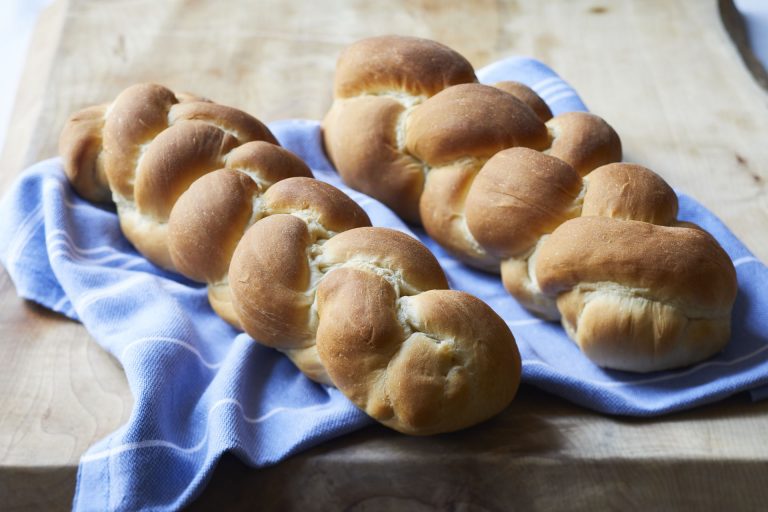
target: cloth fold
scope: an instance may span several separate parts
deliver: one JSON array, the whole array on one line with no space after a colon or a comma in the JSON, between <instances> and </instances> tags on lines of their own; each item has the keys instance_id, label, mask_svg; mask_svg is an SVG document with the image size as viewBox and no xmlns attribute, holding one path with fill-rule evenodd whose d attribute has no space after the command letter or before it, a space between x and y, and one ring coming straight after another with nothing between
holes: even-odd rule
<instances>
[{"instance_id":1,"label":"cloth fold","mask_svg":"<svg viewBox=\"0 0 768 512\"><path fill-rule=\"evenodd\" d=\"M272 464L308 447L359 428L372 422L335 389L310 382L279 352L260 346L219 319L211 310L204 287L156 267L140 256L121 234L114 210L82 201L67 184L59 159L50 159L27 169L0 203L0 258L21 296L83 323L96 341L117 358L125 370L136 405L127 424L90 448L80 461L74 506L76 510L178 509L190 502L202 489L223 451L233 451L245 462L256 467ZM319 123L293 119L269 125L281 143L307 161L317 178L341 188L365 209L375 225L398 229L418 237L436 254L454 288L467 291L486 301L505 319L517 338L523 359L524 381L594 410L612 414L652 416L712 402L741 391L751 391L756 400L768 394L768 271L715 216L687 196L680 195L680 218L700 224L718 239L736 264L740 291L734 311L732 341L719 356L682 370L640 375L599 369L589 362L556 324L543 322L530 315L505 292L498 276L473 271L451 257L420 230L406 226L389 209L369 197L345 187L323 154ZM478 71L482 82L517 80L534 87L556 113L586 109L574 90L542 63L526 58L509 58Z\"/></svg>"}]
</instances>

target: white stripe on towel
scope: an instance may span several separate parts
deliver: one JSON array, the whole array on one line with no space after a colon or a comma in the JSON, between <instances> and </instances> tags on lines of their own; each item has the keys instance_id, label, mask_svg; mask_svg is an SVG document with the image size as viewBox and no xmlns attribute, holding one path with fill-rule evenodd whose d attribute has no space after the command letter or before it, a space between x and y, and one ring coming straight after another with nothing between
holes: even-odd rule
<instances>
[{"instance_id":1,"label":"white stripe on towel","mask_svg":"<svg viewBox=\"0 0 768 512\"><path fill-rule=\"evenodd\" d=\"M739 258L733 261L734 268L744 264L756 262L759 264L760 260L754 257L750 256L746 256L746 257Z\"/></svg>"},{"instance_id":2,"label":"white stripe on towel","mask_svg":"<svg viewBox=\"0 0 768 512\"><path fill-rule=\"evenodd\" d=\"M65 294L60 300L55 303L52 307L53 310L59 312L63 311L65 306L67 306L69 300L67 296Z\"/></svg>"},{"instance_id":3,"label":"white stripe on towel","mask_svg":"<svg viewBox=\"0 0 768 512\"><path fill-rule=\"evenodd\" d=\"M111 297L124 290L140 284L146 284L150 279L147 275L143 274L136 274L126 279L106 287L93 290L85 293L78 298L77 309L81 311L98 301L102 299Z\"/></svg>"},{"instance_id":4,"label":"white stripe on towel","mask_svg":"<svg viewBox=\"0 0 768 512\"><path fill-rule=\"evenodd\" d=\"M120 359L123 360L130 349L143 343L151 342L168 343L176 345L186 349L198 357L203 365L210 369L218 369L223 363L223 361L216 363L209 362L195 346L181 339L163 336L150 336L137 339L127 344L121 353Z\"/></svg>"},{"instance_id":5,"label":"white stripe on towel","mask_svg":"<svg viewBox=\"0 0 768 512\"><path fill-rule=\"evenodd\" d=\"M531 88L536 91L540 91L552 84L558 83L562 83L562 79L559 77L548 77L532 85Z\"/></svg>"},{"instance_id":6,"label":"white stripe on towel","mask_svg":"<svg viewBox=\"0 0 768 512\"><path fill-rule=\"evenodd\" d=\"M536 92L540 97L546 101L550 101L547 98L555 96L564 92L573 93L573 91L565 82L559 82L561 83L554 84Z\"/></svg>"},{"instance_id":7,"label":"white stripe on towel","mask_svg":"<svg viewBox=\"0 0 768 512\"><path fill-rule=\"evenodd\" d=\"M67 190L63 190L64 193L62 194L61 198L64 205L71 209L82 208L93 209L97 207L94 205L81 199L76 199L77 203L73 201L68 197ZM73 195L73 200L75 197Z\"/></svg>"},{"instance_id":8,"label":"white stripe on towel","mask_svg":"<svg viewBox=\"0 0 768 512\"><path fill-rule=\"evenodd\" d=\"M195 453L204 447L209 435L210 427L210 418L215 409L225 405L235 405L240 411L241 416L246 422L254 424L262 423L277 414L288 412L299 412L304 413L328 407L328 404L320 404L302 408L281 407L277 407L258 417L248 417L245 413L244 407L240 402L233 398L225 398L216 402L209 410L206 425L206 430L201 441L190 447L183 447L172 442L163 440L148 440L139 442L123 444L109 449L94 453L84 455L80 460L81 465L82 464L106 458L122 453L138 449L155 447L168 448L179 451L183 453Z\"/></svg>"},{"instance_id":9,"label":"white stripe on towel","mask_svg":"<svg viewBox=\"0 0 768 512\"><path fill-rule=\"evenodd\" d=\"M549 104L553 104L557 103L557 102L570 97L574 97L576 96L575 92L571 91L566 91L562 93L549 98L545 101Z\"/></svg>"},{"instance_id":10,"label":"white stripe on towel","mask_svg":"<svg viewBox=\"0 0 768 512\"><path fill-rule=\"evenodd\" d=\"M118 265L112 268L127 270L131 268L139 266L148 262L142 258L132 258L132 259L122 264Z\"/></svg>"},{"instance_id":11,"label":"white stripe on towel","mask_svg":"<svg viewBox=\"0 0 768 512\"><path fill-rule=\"evenodd\" d=\"M99 245L101 246L87 248L81 247L75 242L68 232L61 229L54 229L49 232L46 237L47 244L60 243L64 243L74 251L81 255L96 254L103 252L118 252L112 245ZM60 239L55 239L60 236Z\"/></svg>"},{"instance_id":12,"label":"white stripe on towel","mask_svg":"<svg viewBox=\"0 0 768 512\"><path fill-rule=\"evenodd\" d=\"M53 244L59 245L63 245L69 250L56 250L50 253L50 258L53 259L60 256L64 256L74 261L83 262L92 265L101 265L113 261L128 258L130 263L140 264L144 261L127 254L118 252L98 258L86 258L76 253L72 252L72 248L67 245L65 241L58 241Z\"/></svg>"}]
</instances>

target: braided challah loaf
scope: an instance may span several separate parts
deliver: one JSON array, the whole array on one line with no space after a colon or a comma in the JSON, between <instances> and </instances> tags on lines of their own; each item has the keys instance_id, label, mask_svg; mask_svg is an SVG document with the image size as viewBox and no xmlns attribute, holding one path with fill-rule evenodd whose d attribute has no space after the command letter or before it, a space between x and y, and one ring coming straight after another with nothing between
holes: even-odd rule
<instances>
[{"instance_id":1,"label":"braided challah loaf","mask_svg":"<svg viewBox=\"0 0 768 512\"><path fill-rule=\"evenodd\" d=\"M112 103L88 108L71 116L61 134L59 148L69 180L80 195L92 201L115 201L123 233L142 254L154 263L168 269L178 270L169 250L168 234L170 213L178 198L198 178L217 169L227 168L240 177L242 185L261 193L279 180L296 176L312 177L311 171L299 158L279 146L268 128L255 118L239 110L221 105L187 94L175 94L165 87L154 84L138 84L125 89ZM232 313L227 287L217 285L225 276L234 246L251 218L251 211L229 211L229 218L210 216L208 233L220 233L216 244L209 244L210 251L203 257L217 263L212 270L216 275L201 276L184 254L177 254L178 261L190 277L213 283L209 290L210 303L221 316L237 326L237 320ZM232 191L228 189L220 191L225 196Z\"/></svg>"},{"instance_id":2,"label":"braided challah loaf","mask_svg":"<svg viewBox=\"0 0 768 512\"><path fill-rule=\"evenodd\" d=\"M495 415L512 400L520 379L520 361L515 342L504 321L482 302L467 293L448 290L446 278L433 255L417 240L395 230L371 227L364 210L336 188L314 179L297 177L278 182L261 195L245 176L230 170L219 170L200 178L180 197L170 216L169 238L171 254L180 271L190 277L211 283L209 296L231 298L229 314L257 341L284 352L311 379L336 386L371 417L401 432L423 435L460 429ZM243 211L251 217L241 241L231 242L243 233ZM221 269L228 266L228 279L221 279Z\"/></svg>"},{"instance_id":3,"label":"braided challah loaf","mask_svg":"<svg viewBox=\"0 0 768 512\"><path fill-rule=\"evenodd\" d=\"M257 341L285 352L310 379L336 386L370 416L401 432L423 435L460 429L490 418L510 403L520 382L521 364L515 341L505 322L486 304L463 292L447 290L447 280L433 255L418 240L394 230L371 227L366 212L338 189L311 178L311 171L294 155L278 146L266 127L245 113L185 95L176 95L159 85L138 85L124 91L111 105L92 107L72 116L61 137L61 148L68 177L79 194L93 200L115 199L123 232L148 259L208 285L211 306L227 321L241 327Z\"/></svg>"},{"instance_id":4,"label":"braided challah loaf","mask_svg":"<svg viewBox=\"0 0 768 512\"><path fill-rule=\"evenodd\" d=\"M297 215L272 215L251 227L235 252L229 274L236 309L246 329L253 337L288 354L301 366L323 370L312 375L316 380L330 381L370 416L401 432L420 435L457 430L481 421L499 412L513 397L519 381L520 361L515 342L504 321L484 303L463 292L446 290L446 279L433 255L417 240L399 232L383 228L358 228L325 238L332 231L326 226L316 226Z\"/></svg>"},{"instance_id":5,"label":"braided challah loaf","mask_svg":"<svg viewBox=\"0 0 768 512\"><path fill-rule=\"evenodd\" d=\"M730 313L736 294L735 270L727 255L712 237L697 227L676 221L677 199L671 188L655 173L638 165L617 163L621 158L621 143L615 131L599 117L578 111L553 116L543 100L530 88L515 82L502 82L493 87L477 84L471 65L457 53L437 43L414 38L387 36L359 41L345 50L338 61L334 102L323 123L326 150L346 183L382 200L408 221L422 224L430 236L464 262L481 269L501 273L504 287L528 309L549 320L561 319L567 332L593 361L604 367L635 371L660 370L690 364L714 354L727 343L730 332Z\"/></svg>"},{"instance_id":6,"label":"braided challah loaf","mask_svg":"<svg viewBox=\"0 0 768 512\"><path fill-rule=\"evenodd\" d=\"M545 103L530 89L520 83L504 82L495 87L478 84L472 67L461 55L438 43L410 37L385 36L360 41L347 48L338 60L335 84L335 100L323 123L325 145L330 158L347 184L382 201L407 221L422 224L429 235L466 263L485 270L498 271L499 261L478 242L466 224L465 199L478 172L489 158L505 148L522 146L546 152L569 163L582 175L601 165L621 159L621 144L614 130L598 116L582 112L571 112L553 118Z\"/></svg>"},{"instance_id":7,"label":"braided challah loaf","mask_svg":"<svg viewBox=\"0 0 768 512\"><path fill-rule=\"evenodd\" d=\"M311 172L300 159L280 148L268 128L255 118L239 110L221 105L187 94L176 95L167 88L154 84L139 84L126 89L110 104L92 107L72 115L61 134L59 148L67 175L77 192L91 201L115 201L122 229L128 239L151 261L165 268L174 269L167 246L167 222L171 209L178 198L198 177L214 170L226 167L255 174L254 179L264 188L281 179L292 176L311 176Z\"/></svg>"}]
</instances>

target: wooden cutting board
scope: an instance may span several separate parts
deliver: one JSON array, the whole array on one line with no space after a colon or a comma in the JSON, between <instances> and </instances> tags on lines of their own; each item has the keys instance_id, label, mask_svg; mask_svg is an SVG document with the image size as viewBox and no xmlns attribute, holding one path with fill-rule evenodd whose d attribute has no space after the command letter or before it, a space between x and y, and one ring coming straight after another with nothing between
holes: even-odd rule
<instances>
[{"instance_id":1,"label":"wooden cutting board","mask_svg":"<svg viewBox=\"0 0 768 512\"><path fill-rule=\"evenodd\" d=\"M622 136L626 160L646 165L717 213L762 261L768 261L768 96L757 82L767 78L734 43L745 40L730 1L479 1L305 2L297 0L211 2L138 0L105 2L74 0L57 2L44 13L34 37L0 165L0 191L5 191L24 166L56 154L57 134L69 113L83 106L112 99L117 92L136 81L156 81L247 110L266 121L295 117L320 119L329 106L335 57L343 46L361 37L394 32L438 39L461 52L478 67L510 54L531 55L549 64L578 89L591 110L606 118ZM753 404L742 396L696 410L649 421L597 415L534 389L524 388L513 406L493 421L461 433L424 439L407 438L377 426L326 444L262 471L247 469L233 458L225 459L196 506L320 510L436 510L571 509L639 508L761 509L768 500L768 402ZM132 402L121 368L77 324L18 299L6 272L0 274L0 509L69 509L74 489L77 460L89 445L127 421Z\"/></svg>"}]
</instances>

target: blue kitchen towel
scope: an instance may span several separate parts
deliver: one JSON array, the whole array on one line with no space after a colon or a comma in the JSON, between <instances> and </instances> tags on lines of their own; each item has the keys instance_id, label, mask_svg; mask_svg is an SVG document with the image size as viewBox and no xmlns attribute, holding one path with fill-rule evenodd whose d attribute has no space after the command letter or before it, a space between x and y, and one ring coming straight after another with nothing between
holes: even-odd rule
<instances>
[{"instance_id":1,"label":"blue kitchen towel","mask_svg":"<svg viewBox=\"0 0 768 512\"><path fill-rule=\"evenodd\" d=\"M278 352L260 346L219 319L209 307L204 287L162 270L144 260L122 236L114 210L86 202L75 195L65 179L59 159L51 159L27 169L0 203L0 258L22 296L83 323L95 339L123 365L136 404L127 424L89 449L80 462L74 506L76 510L177 509L187 504L200 492L222 452L231 451L252 466L266 466L320 442L352 431L372 422L335 389L312 383ZM281 143L304 158L319 178L344 190L366 210L375 225L392 227L418 236L438 257L453 287L478 295L504 317L516 336L523 356L524 381L589 408L613 414L648 416L689 408L747 390L762 399L768 382L768 271L709 211L686 196L680 196L682 218L702 225L716 237L734 260L739 277L739 293L733 317L733 339L724 352L705 362L683 370L641 375L599 369L586 360L557 324L543 322L528 314L504 290L498 277L474 271L454 260L419 230L409 228L379 202L344 186L323 154L317 121L280 121L270 126ZM549 68L531 59L511 58L492 65L478 72L484 82L512 79L530 84L550 105L554 113L586 109L574 91Z\"/></svg>"}]
</instances>

